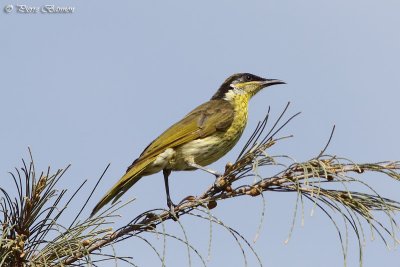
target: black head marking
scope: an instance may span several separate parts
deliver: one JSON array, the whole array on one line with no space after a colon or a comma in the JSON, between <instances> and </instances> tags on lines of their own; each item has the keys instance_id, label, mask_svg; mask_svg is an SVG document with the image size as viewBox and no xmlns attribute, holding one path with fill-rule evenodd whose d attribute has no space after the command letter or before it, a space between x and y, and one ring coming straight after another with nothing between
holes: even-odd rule
<instances>
[{"instance_id":1,"label":"black head marking","mask_svg":"<svg viewBox=\"0 0 400 267\"><path fill-rule=\"evenodd\" d=\"M221 99L225 97L225 95L228 91L232 90L231 84L239 83L242 82L259 81L263 81L267 80L263 78L249 73L238 73L231 76L225 80L218 90L213 96L211 99L213 100L217 99Z\"/></svg>"}]
</instances>

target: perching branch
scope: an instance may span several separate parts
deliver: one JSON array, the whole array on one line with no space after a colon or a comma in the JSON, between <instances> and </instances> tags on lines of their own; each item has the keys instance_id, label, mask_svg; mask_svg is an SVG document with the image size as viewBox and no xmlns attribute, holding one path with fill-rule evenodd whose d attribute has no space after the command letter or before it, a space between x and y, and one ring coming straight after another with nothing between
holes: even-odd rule
<instances>
[{"instance_id":1,"label":"perching branch","mask_svg":"<svg viewBox=\"0 0 400 267\"><path fill-rule=\"evenodd\" d=\"M201 207L212 209L216 207L218 202L230 198L239 197L247 195L255 197L266 191L287 192L295 192L300 194L319 205L324 204L328 207L345 213L338 205L339 204L353 212L355 216L360 216L368 222L373 227L386 243L384 232L388 233L395 239L395 232L389 230L376 220L372 213L374 211L382 211L386 213L390 221L397 226L394 215L400 208L400 202L384 198L377 194L360 193L347 190L333 190L322 187L330 183L339 183L346 184L363 182L347 175L352 173L381 172L395 179L400 181L400 162L385 162L374 164L365 164L343 163L333 156L322 156L303 163L294 163L285 170L272 177L262 179L250 185L232 188L234 182L244 177L239 178L233 173L242 174L239 169L251 168L250 162L243 158L232 165L228 165L227 170L217 181L198 198L188 197L176 207L175 211L180 217L191 212L195 209ZM177 220L175 216L168 211L162 209L145 212L136 217L130 224L110 234L87 248L88 252L94 251L111 243L115 243L129 236L134 236L144 232L157 231L157 225L167 220ZM80 258L75 256L65 260L63 264L69 264ZM352 220L348 219L349 224L353 224ZM269 145L275 142L270 140Z\"/></svg>"}]
</instances>

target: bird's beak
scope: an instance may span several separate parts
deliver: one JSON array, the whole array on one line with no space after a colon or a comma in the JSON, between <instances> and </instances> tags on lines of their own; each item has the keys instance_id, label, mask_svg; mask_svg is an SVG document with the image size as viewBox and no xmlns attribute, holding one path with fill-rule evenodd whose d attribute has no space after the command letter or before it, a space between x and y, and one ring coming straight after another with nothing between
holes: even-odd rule
<instances>
[{"instance_id":1,"label":"bird's beak","mask_svg":"<svg viewBox=\"0 0 400 267\"><path fill-rule=\"evenodd\" d=\"M249 82L248 84L252 83L255 86L248 86L250 87L246 90L251 94L249 95L253 96L262 89L272 85L281 84L286 84L286 83L280 80L276 79L265 79L261 81Z\"/></svg>"},{"instance_id":2,"label":"bird's beak","mask_svg":"<svg viewBox=\"0 0 400 267\"><path fill-rule=\"evenodd\" d=\"M266 79L266 80L262 82L262 85L265 87L278 84L287 84L284 81L276 79Z\"/></svg>"}]
</instances>

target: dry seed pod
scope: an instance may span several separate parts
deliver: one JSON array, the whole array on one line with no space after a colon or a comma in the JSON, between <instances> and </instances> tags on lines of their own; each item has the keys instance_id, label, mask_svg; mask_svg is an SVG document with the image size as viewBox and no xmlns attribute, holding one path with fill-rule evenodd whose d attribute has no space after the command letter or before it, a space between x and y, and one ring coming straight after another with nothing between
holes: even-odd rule
<instances>
[{"instance_id":1,"label":"dry seed pod","mask_svg":"<svg viewBox=\"0 0 400 267\"><path fill-rule=\"evenodd\" d=\"M194 196L188 196L186 197L179 202L182 203L186 201L187 201L191 202L196 200L196 197Z\"/></svg>"},{"instance_id":2,"label":"dry seed pod","mask_svg":"<svg viewBox=\"0 0 400 267\"><path fill-rule=\"evenodd\" d=\"M91 241L88 239L82 241L82 245L86 247L86 246L90 245Z\"/></svg>"},{"instance_id":3,"label":"dry seed pod","mask_svg":"<svg viewBox=\"0 0 400 267\"><path fill-rule=\"evenodd\" d=\"M248 191L245 193L247 194L254 197L255 196L257 196L261 194L261 192L259 188L257 187L253 187Z\"/></svg>"},{"instance_id":4,"label":"dry seed pod","mask_svg":"<svg viewBox=\"0 0 400 267\"><path fill-rule=\"evenodd\" d=\"M246 194L246 188L242 187L243 188L240 188L236 191L240 194Z\"/></svg>"},{"instance_id":5,"label":"dry seed pod","mask_svg":"<svg viewBox=\"0 0 400 267\"><path fill-rule=\"evenodd\" d=\"M220 178L216 181L215 186L216 184L217 188L221 189L226 187L227 183L226 179L222 178Z\"/></svg>"},{"instance_id":6,"label":"dry seed pod","mask_svg":"<svg viewBox=\"0 0 400 267\"><path fill-rule=\"evenodd\" d=\"M207 206L210 210L215 208L217 206L217 202L215 201L212 201L208 202Z\"/></svg>"},{"instance_id":7,"label":"dry seed pod","mask_svg":"<svg viewBox=\"0 0 400 267\"><path fill-rule=\"evenodd\" d=\"M225 172L227 172L231 167L232 169L233 163L229 162L228 162L225 167Z\"/></svg>"},{"instance_id":8,"label":"dry seed pod","mask_svg":"<svg viewBox=\"0 0 400 267\"><path fill-rule=\"evenodd\" d=\"M152 231L156 229L156 224L151 224L145 227L146 232L147 231Z\"/></svg>"},{"instance_id":9,"label":"dry seed pod","mask_svg":"<svg viewBox=\"0 0 400 267\"><path fill-rule=\"evenodd\" d=\"M262 188L266 188L268 184L269 183L265 180L264 180L260 183L260 187Z\"/></svg>"}]
</instances>

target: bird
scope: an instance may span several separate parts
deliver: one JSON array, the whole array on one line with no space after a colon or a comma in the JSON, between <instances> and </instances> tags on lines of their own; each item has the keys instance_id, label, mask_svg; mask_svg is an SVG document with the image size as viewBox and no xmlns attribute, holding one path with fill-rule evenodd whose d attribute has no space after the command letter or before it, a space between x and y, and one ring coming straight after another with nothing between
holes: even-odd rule
<instances>
[{"instance_id":1,"label":"bird","mask_svg":"<svg viewBox=\"0 0 400 267\"><path fill-rule=\"evenodd\" d=\"M248 73L236 73L227 78L222 84L210 100L198 106L181 119L166 130L147 146L136 160L128 167L126 172L102 198L93 209L91 216L95 214L103 207L111 201L115 202L138 181L145 176L151 175L162 171L164 177L167 205L172 212L175 206L171 200L168 179L172 171L181 171L201 169L213 174L218 177L218 173L212 170L207 169L206 166L220 159L236 145L246 126L248 118L248 104L250 99L262 89L272 85L285 84L282 80L274 79L267 79Z\"/></svg>"}]
</instances>

